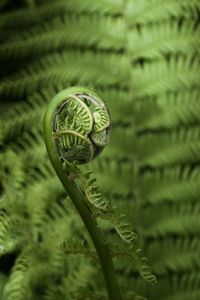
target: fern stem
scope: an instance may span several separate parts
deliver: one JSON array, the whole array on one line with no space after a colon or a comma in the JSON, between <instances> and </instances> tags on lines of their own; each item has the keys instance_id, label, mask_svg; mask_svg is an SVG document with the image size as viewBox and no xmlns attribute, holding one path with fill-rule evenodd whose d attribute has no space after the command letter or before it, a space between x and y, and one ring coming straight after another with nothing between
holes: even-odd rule
<instances>
[{"instance_id":1,"label":"fern stem","mask_svg":"<svg viewBox=\"0 0 200 300\"><path fill-rule=\"evenodd\" d=\"M67 171L63 169L62 163L58 156L57 149L52 133L52 125L56 108L61 101L71 94L77 90L77 88L69 88L67 93L65 89L64 94L60 93L55 97L48 107L44 117L44 137L47 150L48 154L56 172L59 178L79 213L88 231L96 249L99 258L103 273L109 297L110 300L122 300L120 289L117 280L113 263L110 252L103 234L95 218L87 204L87 202L84 196L78 188L74 180L71 180ZM88 92L88 89L81 88L81 92L82 91Z\"/></svg>"}]
</instances>

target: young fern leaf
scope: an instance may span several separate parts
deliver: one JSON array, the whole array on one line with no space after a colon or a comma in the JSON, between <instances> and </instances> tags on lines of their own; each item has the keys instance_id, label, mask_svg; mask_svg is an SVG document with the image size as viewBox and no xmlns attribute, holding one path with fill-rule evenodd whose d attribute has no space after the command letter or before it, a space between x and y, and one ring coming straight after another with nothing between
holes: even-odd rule
<instances>
[{"instance_id":1,"label":"young fern leaf","mask_svg":"<svg viewBox=\"0 0 200 300\"><path fill-rule=\"evenodd\" d=\"M61 246L61 250L63 250L65 254L66 253L74 255L82 255L89 258L93 259L94 261L99 263L99 261L98 256L97 256L95 251L90 250L90 248L89 247L85 245L85 241L81 242L74 239L70 239L72 240L64 241L62 242Z\"/></svg>"},{"instance_id":2,"label":"young fern leaf","mask_svg":"<svg viewBox=\"0 0 200 300\"><path fill-rule=\"evenodd\" d=\"M102 199L101 193L99 192L99 188L96 182L96 178L93 177L91 171L88 171L88 172L84 174L83 185L83 191L89 204L91 205L91 209L93 209L97 214L101 212L105 213L109 211L109 203Z\"/></svg>"},{"instance_id":3,"label":"young fern leaf","mask_svg":"<svg viewBox=\"0 0 200 300\"><path fill-rule=\"evenodd\" d=\"M83 184L82 188L83 192L86 197L86 199L88 202L92 211L93 211L95 215L106 220L110 222L115 229L119 237L125 242L129 244L133 244L137 238L137 235L132 231L129 223L124 222L125 216L123 215L119 217L115 216L115 211L114 207L111 206L108 201L105 201L102 197L101 193L99 192L99 188L96 181L96 177L91 176L93 172L89 171L86 174L82 173L81 178L81 180Z\"/></svg>"},{"instance_id":4,"label":"young fern leaf","mask_svg":"<svg viewBox=\"0 0 200 300\"><path fill-rule=\"evenodd\" d=\"M156 276L153 274L147 262L146 258L141 256L140 251L141 253L141 249L136 248L135 245L130 245L122 244L116 243L118 244L113 243L110 243L110 248L112 252L113 257L123 257L129 260L135 269L136 268L141 276L149 283L153 285L156 284L157 280Z\"/></svg>"},{"instance_id":5,"label":"young fern leaf","mask_svg":"<svg viewBox=\"0 0 200 300\"><path fill-rule=\"evenodd\" d=\"M44 136L47 150L55 170L62 183L68 192L85 224L92 239L95 247L97 251L102 268L107 289L110 300L122 300L121 294L116 277L112 260L107 246L104 241L104 236L96 222L95 218L91 213L83 194L79 190L72 176L77 175L73 173L74 165L77 161L80 164L87 163L101 152L105 146L106 142L99 146L94 142L91 141L90 134L96 132L95 124L101 121L93 117L96 108L100 106L102 110L108 111L100 96L88 88L76 87L61 91L53 100L48 107L44 117ZM86 105L88 109L84 109L89 118L84 118L84 122L92 119L93 125L88 133L88 130L81 135L76 131L76 127L71 130L59 126L63 124L57 117L61 112L61 119L65 122L66 118L70 117L70 114L74 115L73 120L74 124L76 124L76 119L84 106ZM87 152L87 148L85 144L80 144L79 140L87 141L92 146L93 151L89 158ZM60 135L66 137L66 142L61 145L58 143L57 139ZM79 139L74 139L72 144L70 137L72 133L77 136L78 135ZM109 122L108 127L101 129L101 132L109 133ZM68 167L68 171L63 168L63 162L65 162ZM70 101L74 102L76 99L77 105L70 106ZM69 156L73 152L75 156ZM74 114L75 110L79 112ZM73 108L72 111L68 108Z\"/></svg>"},{"instance_id":6,"label":"young fern leaf","mask_svg":"<svg viewBox=\"0 0 200 300\"><path fill-rule=\"evenodd\" d=\"M114 226L118 234L121 238L124 241L129 244L133 244L136 240L137 239L137 235L132 231L129 223L122 222L125 217L123 214L120 218L116 218L112 216L111 217L111 222Z\"/></svg>"},{"instance_id":7,"label":"young fern leaf","mask_svg":"<svg viewBox=\"0 0 200 300\"><path fill-rule=\"evenodd\" d=\"M101 233L100 228L92 219L98 217L109 221L116 231L122 242L129 245L128 251L132 251L136 238L136 234L131 229L130 224L124 221L124 216L116 217L112 206L102 199L96 180L91 174L91 172L84 172L79 169L78 164L86 163L90 161L101 152L108 142L110 127L110 121L109 114L105 105L92 90L82 88L73 88L60 92L56 97L45 114L44 125L44 129L46 146L55 169L58 175L73 201L77 210L82 217L94 242L99 257L99 261L102 266L107 284L110 299L116 300L121 298L121 293L118 288L111 259L109 256L109 249L105 243L103 233ZM62 249L68 253L82 254L86 256L97 257L88 248L73 241L63 242ZM148 281L152 283L155 279L145 262L144 258L140 259L136 256L135 262L138 267L139 273ZM101 139L97 140L97 136L93 137L97 134L102 134ZM105 264L109 263L110 267L105 269ZM73 197L76 193L76 198ZM93 228L90 227L93 223Z\"/></svg>"}]
</instances>

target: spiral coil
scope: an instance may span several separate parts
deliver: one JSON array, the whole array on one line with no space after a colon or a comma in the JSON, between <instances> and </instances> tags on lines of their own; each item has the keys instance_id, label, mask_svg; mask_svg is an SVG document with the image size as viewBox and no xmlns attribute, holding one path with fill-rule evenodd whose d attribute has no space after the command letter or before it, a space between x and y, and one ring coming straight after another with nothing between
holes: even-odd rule
<instances>
[{"instance_id":1,"label":"spiral coil","mask_svg":"<svg viewBox=\"0 0 200 300\"><path fill-rule=\"evenodd\" d=\"M75 161L81 165L90 161L100 154L109 141L111 125L110 116L107 108L104 102L100 97L87 93L73 93L75 94L68 95L60 104L57 108L54 114L53 127L53 133L59 154L62 159L71 163Z\"/></svg>"}]
</instances>

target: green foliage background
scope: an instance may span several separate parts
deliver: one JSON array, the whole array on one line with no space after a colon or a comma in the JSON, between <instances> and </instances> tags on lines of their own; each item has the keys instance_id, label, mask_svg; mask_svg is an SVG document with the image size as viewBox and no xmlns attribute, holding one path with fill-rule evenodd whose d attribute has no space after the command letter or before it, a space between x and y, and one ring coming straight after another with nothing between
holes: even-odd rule
<instances>
[{"instance_id":1,"label":"green foliage background","mask_svg":"<svg viewBox=\"0 0 200 300\"><path fill-rule=\"evenodd\" d=\"M90 243L80 218L66 207L66 195L49 162L42 135L42 119L46 106L55 94L68 86L81 85L93 87L105 97L112 116L113 126L111 142L100 157L91 164L104 197L113 203L119 211L125 213L139 237L139 243L143 253L148 259L159 280L156 286L149 286L127 262L120 260L117 266L121 286L151 300L200 300L200 201L200 142L199 59L200 37L199 22L200 0L55 0L26 0L22 1L1 0L0 5L0 78L0 107L1 111L0 132L0 270L0 300L33 300L98 299L97 295L93 297L93 291L99 292L99 300L104 299L104 285L100 271L94 262L80 255L71 255L75 250L73 243L69 243L69 254L65 253L57 246L65 239L83 238ZM105 225L105 230L110 236L110 227Z\"/></svg>"}]
</instances>

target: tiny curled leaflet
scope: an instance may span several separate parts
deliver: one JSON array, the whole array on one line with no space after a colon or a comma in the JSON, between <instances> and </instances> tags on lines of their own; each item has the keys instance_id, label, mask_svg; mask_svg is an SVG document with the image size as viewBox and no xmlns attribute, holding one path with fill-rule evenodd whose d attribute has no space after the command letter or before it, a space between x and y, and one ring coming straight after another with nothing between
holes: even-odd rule
<instances>
[{"instance_id":1,"label":"tiny curled leaflet","mask_svg":"<svg viewBox=\"0 0 200 300\"><path fill-rule=\"evenodd\" d=\"M103 148L108 144L110 135L111 123L108 110L105 104L101 98L87 93L82 93L78 92L67 96L57 108L54 115L53 130L53 134L60 156L63 160L71 163L75 161L80 164L89 162L102 152Z\"/></svg>"}]
</instances>

